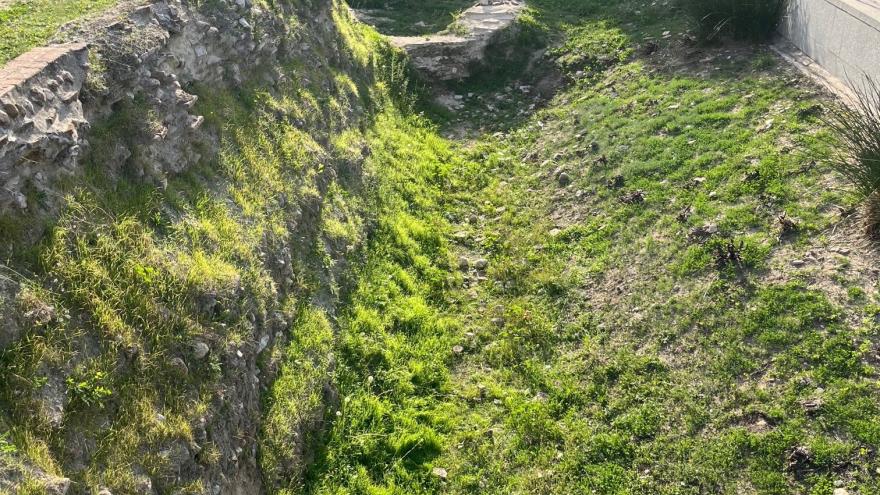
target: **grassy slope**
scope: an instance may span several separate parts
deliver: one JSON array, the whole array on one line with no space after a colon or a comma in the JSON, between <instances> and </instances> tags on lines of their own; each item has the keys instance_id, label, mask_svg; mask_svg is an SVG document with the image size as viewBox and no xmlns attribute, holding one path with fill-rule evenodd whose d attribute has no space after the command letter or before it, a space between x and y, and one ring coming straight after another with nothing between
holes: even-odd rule
<instances>
[{"instance_id":1,"label":"grassy slope","mask_svg":"<svg viewBox=\"0 0 880 495\"><path fill-rule=\"evenodd\" d=\"M60 26L75 19L96 13L116 3L116 0L15 0L0 8L0 65L1 65L34 47L46 43L55 33Z\"/></svg>"},{"instance_id":2,"label":"grassy slope","mask_svg":"<svg viewBox=\"0 0 880 495\"><path fill-rule=\"evenodd\" d=\"M390 215L394 221L371 241L372 253L342 324L336 376L342 401L314 468L298 485L307 493L831 493L838 485L860 493L877 493L880 410L876 380L876 289L841 256L832 273L791 268L790 261L827 246L826 234L853 200L833 187L830 172L809 162L823 148L821 127L813 118L821 101L810 85L762 48L692 50L669 39L674 56L625 57L645 33L657 38L682 24L667 8L643 3L536 1L531 12L540 29L560 29L568 43L553 55L567 71L586 68L589 77L561 92L548 107L503 134L485 138L446 159L451 165L443 190L422 191L428 203ZM377 130L379 143L407 142L413 157L400 165L437 163L437 143L415 132L411 142L396 129ZM437 273L452 253L490 259L485 278L470 272L464 280ZM720 233L702 242L688 234L707 223L717 224ZM561 190L551 172L562 166L574 179L573 185ZM799 219L796 233L781 235L780 214ZM734 263L718 263L716 253L732 245L740 258ZM629 205L620 200L639 189L645 201ZM437 235L451 228L457 242L447 246ZM674 63L681 51L692 51L684 64Z\"/></svg>"}]
</instances>

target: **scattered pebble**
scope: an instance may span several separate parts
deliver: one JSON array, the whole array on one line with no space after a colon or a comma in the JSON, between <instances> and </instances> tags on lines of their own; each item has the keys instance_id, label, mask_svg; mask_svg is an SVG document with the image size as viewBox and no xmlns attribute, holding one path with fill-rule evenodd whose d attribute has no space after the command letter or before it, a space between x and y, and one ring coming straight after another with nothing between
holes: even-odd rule
<instances>
[{"instance_id":1,"label":"scattered pebble","mask_svg":"<svg viewBox=\"0 0 880 495\"><path fill-rule=\"evenodd\" d=\"M805 266L806 262L805 261L800 259L796 259L791 261L791 265L794 267L801 267Z\"/></svg>"},{"instance_id":2,"label":"scattered pebble","mask_svg":"<svg viewBox=\"0 0 880 495\"><path fill-rule=\"evenodd\" d=\"M169 361L169 365L173 370L179 374L184 376L188 374L188 370L187 366L182 358L178 357L174 357Z\"/></svg>"},{"instance_id":3,"label":"scattered pebble","mask_svg":"<svg viewBox=\"0 0 880 495\"><path fill-rule=\"evenodd\" d=\"M488 266L489 263L487 259L483 258L479 258L474 264L475 268L478 270L485 270Z\"/></svg>"},{"instance_id":4,"label":"scattered pebble","mask_svg":"<svg viewBox=\"0 0 880 495\"><path fill-rule=\"evenodd\" d=\"M569 185L572 181L571 177L565 172L563 172L559 174L558 178L558 182L560 186L564 187Z\"/></svg>"},{"instance_id":5,"label":"scattered pebble","mask_svg":"<svg viewBox=\"0 0 880 495\"><path fill-rule=\"evenodd\" d=\"M210 350L209 346L205 343L200 341L192 344L193 354L195 358L200 360L207 356Z\"/></svg>"},{"instance_id":6,"label":"scattered pebble","mask_svg":"<svg viewBox=\"0 0 880 495\"><path fill-rule=\"evenodd\" d=\"M824 405L824 401L820 398L815 398L813 399L809 399L800 403L802 407L806 413L810 414L818 412L822 407Z\"/></svg>"},{"instance_id":7,"label":"scattered pebble","mask_svg":"<svg viewBox=\"0 0 880 495\"><path fill-rule=\"evenodd\" d=\"M758 133L768 131L773 127L775 120L773 119L769 119L764 122L764 124L760 126L756 129Z\"/></svg>"},{"instance_id":8,"label":"scattered pebble","mask_svg":"<svg viewBox=\"0 0 880 495\"><path fill-rule=\"evenodd\" d=\"M434 467L432 470L432 474L442 479L447 479L448 475L448 473L446 469L439 467Z\"/></svg>"}]
</instances>

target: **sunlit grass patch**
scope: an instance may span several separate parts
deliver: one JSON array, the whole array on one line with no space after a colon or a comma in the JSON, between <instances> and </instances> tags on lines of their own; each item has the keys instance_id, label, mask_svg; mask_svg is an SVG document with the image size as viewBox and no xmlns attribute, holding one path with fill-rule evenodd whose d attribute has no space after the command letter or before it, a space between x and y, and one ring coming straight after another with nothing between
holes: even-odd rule
<instances>
[{"instance_id":1,"label":"sunlit grass patch","mask_svg":"<svg viewBox=\"0 0 880 495\"><path fill-rule=\"evenodd\" d=\"M0 8L0 66L32 48L46 43L55 33L57 29L67 22L98 12L117 3L117 0L15 0Z\"/></svg>"}]
</instances>

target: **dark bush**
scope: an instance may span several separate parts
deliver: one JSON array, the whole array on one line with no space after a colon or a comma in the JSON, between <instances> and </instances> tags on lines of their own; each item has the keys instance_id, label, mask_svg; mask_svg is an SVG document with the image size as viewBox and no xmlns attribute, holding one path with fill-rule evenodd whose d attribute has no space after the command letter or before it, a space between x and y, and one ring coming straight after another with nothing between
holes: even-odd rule
<instances>
[{"instance_id":1,"label":"dark bush","mask_svg":"<svg viewBox=\"0 0 880 495\"><path fill-rule=\"evenodd\" d=\"M768 39L774 32L778 26L786 0L680 0L683 9L697 22L700 38L704 40L710 40L723 35L729 35L735 39L759 41Z\"/></svg>"}]
</instances>

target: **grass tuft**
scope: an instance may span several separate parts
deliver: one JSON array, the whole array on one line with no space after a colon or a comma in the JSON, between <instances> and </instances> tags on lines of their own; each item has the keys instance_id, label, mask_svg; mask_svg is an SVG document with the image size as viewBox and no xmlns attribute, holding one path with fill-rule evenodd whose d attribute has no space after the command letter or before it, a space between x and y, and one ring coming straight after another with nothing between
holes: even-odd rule
<instances>
[{"instance_id":1,"label":"grass tuft","mask_svg":"<svg viewBox=\"0 0 880 495\"><path fill-rule=\"evenodd\" d=\"M856 98L851 107L841 103L834 104L822 119L829 128L833 130L839 140L839 145L836 150L828 159L831 166L845 177L854 189L866 202L869 234L876 239L880 234L880 84L871 79L866 79L864 85L855 85Z\"/></svg>"}]
</instances>

